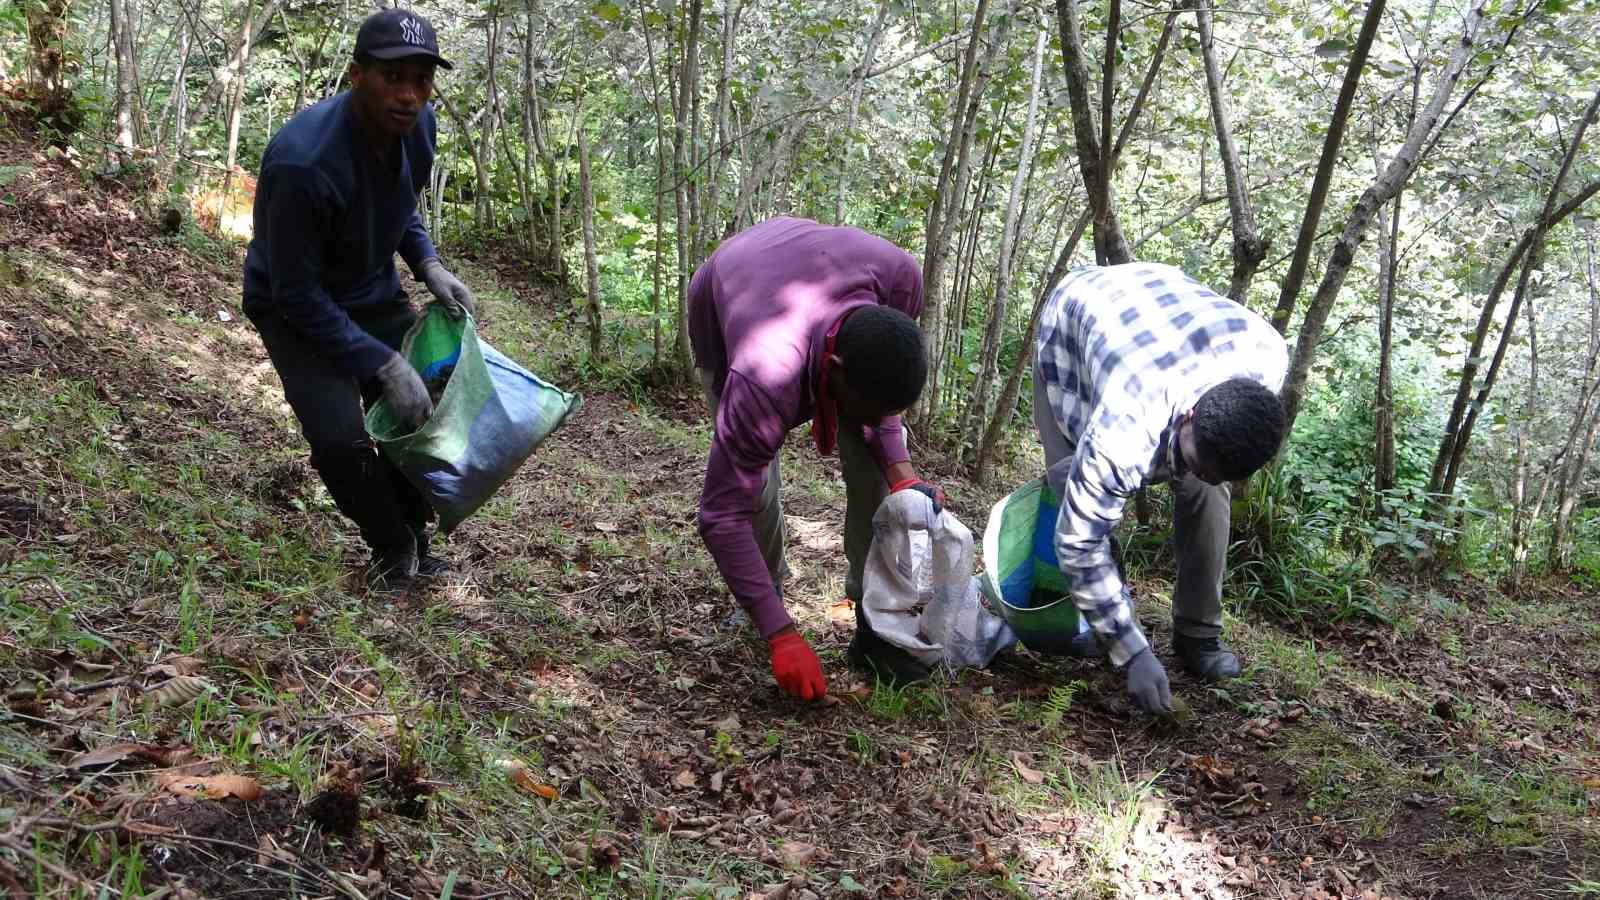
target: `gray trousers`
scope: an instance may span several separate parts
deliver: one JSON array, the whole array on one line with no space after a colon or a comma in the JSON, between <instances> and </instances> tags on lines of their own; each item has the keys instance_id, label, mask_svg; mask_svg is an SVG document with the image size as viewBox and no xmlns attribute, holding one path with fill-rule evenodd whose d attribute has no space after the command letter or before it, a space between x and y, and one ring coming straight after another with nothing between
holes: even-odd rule
<instances>
[{"instance_id":1,"label":"gray trousers","mask_svg":"<svg viewBox=\"0 0 1600 900\"><path fill-rule=\"evenodd\" d=\"M1228 483L1212 486L1188 473L1173 485L1174 494L1173 547L1177 563L1177 579L1172 602L1174 634L1205 639L1219 636L1222 630L1221 595L1231 520L1231 497ZM1061 433L1050 408L1038 367L1035 361L1033 404L1035 423L1045 452L1047 471L1055 472L1057 464L1072 458L1076 447L1075 440Z\"/></svg>"},{"instance_id":2,"label":"gray trousers","mask_svg":"<svg viewBox=\"0 0 1600 900\"><path fill-rule=\"evenodd\" d=\"M877 459L863 438L860 423L841 419L839 423L838 450L846 488L844 545L848 566L844 593L852 600L861 600L864 567L873 536L872 521L874 514L888 495L889 485ZM757 544L781 598L789 570L784 560L785 528L781 497L782 482L779 456L775 456L769 465L765 483L754 512L753 523ZM707 403L714 420L720 397L714 392L712 377L701 369L700 376Z\"/></svg>"}]
</instances>

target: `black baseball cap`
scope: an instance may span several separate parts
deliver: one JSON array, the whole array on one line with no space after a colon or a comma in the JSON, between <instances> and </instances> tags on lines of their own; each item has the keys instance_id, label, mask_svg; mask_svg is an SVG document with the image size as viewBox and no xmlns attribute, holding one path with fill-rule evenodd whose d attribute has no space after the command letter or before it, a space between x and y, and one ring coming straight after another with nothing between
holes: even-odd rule
<instances>
[{"instance_id":1,"label":"black baseball cap","mask_svg":"<svg viewBox=\"0 0 1600 900\"><path fill-rule=\"evenodd\" d=\"M367 56L382 60L393 60L416 57L429 59L444 69L452 69L453 65L439 54L435 29L427 19L409 10L386 9L369 16L360 26L354 48L354 56L358 59Z\"/></svg>"}]
</instances>

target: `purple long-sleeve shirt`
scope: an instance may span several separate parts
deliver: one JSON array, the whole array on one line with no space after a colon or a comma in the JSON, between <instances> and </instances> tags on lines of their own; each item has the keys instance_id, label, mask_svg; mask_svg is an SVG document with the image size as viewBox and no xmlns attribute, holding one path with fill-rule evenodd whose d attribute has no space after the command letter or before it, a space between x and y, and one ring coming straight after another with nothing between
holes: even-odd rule
<instances>
[{"instance_id":1,"label":"purple long-sleeve shirt","mask_svg":"<svg viewBox=\"0 0 1600 900\"><path fill-rule=\"evenodd\" d=\"M789 431L813 418L824 345L828 331L850 310L872 304L888 306L916 318L924 300L921 270L914 257L888 241L855 228L825 226L802 218L777 218L757 225L725 241L695 273L688 288L688 327L697 367L709 374L720 399L699 515L699 530L725 581L765 638L791 622L768 572L754 534L753 521L769 463L778 453ZM884 468L909 459L898 415L864 430L864 437Z\"/></svg>"}]
</instances>

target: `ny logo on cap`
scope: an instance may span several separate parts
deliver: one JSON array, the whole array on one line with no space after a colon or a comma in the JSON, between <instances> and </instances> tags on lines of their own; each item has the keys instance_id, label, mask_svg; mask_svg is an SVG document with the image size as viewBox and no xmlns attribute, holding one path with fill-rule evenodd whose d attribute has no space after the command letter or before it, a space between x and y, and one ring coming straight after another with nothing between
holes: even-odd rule
<instances>
[{"instance_id":1,"label":"ny logo on cap","mask_svg":"<svg viewBox=\"0 0 1600 900\"><path fill-rule=\"evenodd\" d=\"M401 30L404 40L413 45L422 45L426 43L421 22L417 19L407 17L401 23Z\"/></svg>"}]
</instances>

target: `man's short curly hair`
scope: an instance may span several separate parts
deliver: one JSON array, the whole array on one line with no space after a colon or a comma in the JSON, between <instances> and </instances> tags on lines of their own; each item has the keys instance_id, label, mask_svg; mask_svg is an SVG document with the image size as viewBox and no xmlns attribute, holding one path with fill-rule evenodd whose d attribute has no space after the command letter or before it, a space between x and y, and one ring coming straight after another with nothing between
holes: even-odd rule
<instances>
[{"instance_id":1,"label":"man's short curly hair","mask_svg":"<svg viewBox=\"0 0 1600 900\"><path fill-rule=\"evenodd\" d=\"M1194 408L1193 424L1197 452L1222 479L1232 481L1244 479L1268 463L1282 446L1286 425L1285 412L1278 395L1254 380L1234 378L1212 387L1201 396Z\"/></svg>"},{"instance_id":2,"label":"man's short curly hair","mask_svg":"<svg viewBox=\"0 0 1600 900\"><path fill-rule=\"evenodd\" d=\"M835 352L843 364L846 382L857 392L891 410L904 410L916 402L927 378L927 358L924 339L920 328L912 318L893 308L877 305L860 307L851 312L840 327L835 342Z\"/></svg>"}]
</instances>

